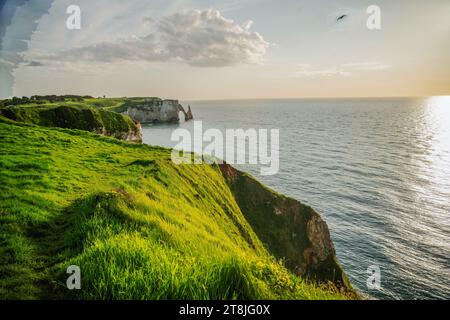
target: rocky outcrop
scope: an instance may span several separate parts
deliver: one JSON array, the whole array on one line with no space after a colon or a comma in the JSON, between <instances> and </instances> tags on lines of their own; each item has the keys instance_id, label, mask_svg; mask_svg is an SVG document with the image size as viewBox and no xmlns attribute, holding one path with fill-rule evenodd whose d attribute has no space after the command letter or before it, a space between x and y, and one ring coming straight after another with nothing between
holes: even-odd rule
<instances>
[{"instance_id":1,"label":"rocky outcrop","mask_svg":"<svg viewBox=\"0 0 450 320\"><path fill-rule=\"evenodd\" d=\"M283 260L287 268L299 275L322 282L333 282L337 287L352 289L343 270L337 260L334 248L327 225L322 219L319 214L310 207L303 204L296 200L276 193L266 187L250 176L227 164L220 164L220 168L242 212L260 239L271 253L277 258Z\"/></svg>"},{"instance_id":2,"label":"rocky outcrop","mask_svg":"<svg viewBox=\"0 0 450 320\"><path fill-rule=\"evenodd\" d=\"M126 111L122 113L129 115L133 119L141 123L170 123L179 122L179 112L183 113L186 121L193 119L192 112L189 105L188 112L185 111L181 104L179 104L178 100L163 100L156 98L143 98L145 99L127 101L126 106Z\"/></svg>"},{"instance_id":3,"label":"rocky outcrop","mask_svg":"<svg viewBox=\"0 0 450 320\"><path fill-rule=\"evenodd\" d=\"M185 115L185 121L188 121L193 119L193 116L190 105L188 105L188 111L184 113Z\"/></svg>"}]
</instances>

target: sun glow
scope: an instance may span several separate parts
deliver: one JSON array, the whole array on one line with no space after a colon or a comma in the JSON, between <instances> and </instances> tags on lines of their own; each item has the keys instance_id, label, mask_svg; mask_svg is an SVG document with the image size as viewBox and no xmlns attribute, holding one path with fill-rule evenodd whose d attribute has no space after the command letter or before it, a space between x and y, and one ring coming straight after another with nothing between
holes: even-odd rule
<instances>
[{"instance_id":1,"label":"sun glow","mask_svg":"<svg viewBox=\"0 0 450 320\"><path fill-rule=\"evenodd\" d=\"M440 186L441 190L446 196L441 199L443 204L449 200L445 197L450 194L450 96L437 96L435 97L431 97L427 102L426 112L427 134L431 137L430 142L431 144L427 156L428 164L426 169L434 178L435 183ZM434 196L436 200L439 198L436 193Z\"/></svg>"},{"instance_id":2,"label":"sun glow","mask_svg":"<svg viewBox=\"0 0 450 320\"><path fill-rule=\"evenodd\" d=\"M433 125L433 133L434 137L433 142L433 148L436 153L442 153L440 154L450 153L450 96L435 96L437 97L432 97L427 101L428 105L428 114Z\"/></svg>"}]
</instances>

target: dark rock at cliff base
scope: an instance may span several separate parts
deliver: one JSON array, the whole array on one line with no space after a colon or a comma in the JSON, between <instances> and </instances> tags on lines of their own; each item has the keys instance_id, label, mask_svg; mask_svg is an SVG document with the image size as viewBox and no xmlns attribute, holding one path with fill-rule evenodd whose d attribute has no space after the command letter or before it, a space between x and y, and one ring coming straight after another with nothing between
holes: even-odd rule
<instances>
[{"instance_id":1,"label":"dark rock at cliff base","mask_svg":"<svg viewBox=\"0 0 450 320\"><path fill-rule=\"evenodd\" d=\"M319 214L310 207L303 204L296 200L276 193L263 185L255 179L227 164L220 164L220 168L242 212L257 235L271 253L277 258L283 260L287 268L299 275L321 282L333 282L337 287L351 289L351 286L343 270L337 260L327 224L322 219Z\"/></svg>"}]
</instances>

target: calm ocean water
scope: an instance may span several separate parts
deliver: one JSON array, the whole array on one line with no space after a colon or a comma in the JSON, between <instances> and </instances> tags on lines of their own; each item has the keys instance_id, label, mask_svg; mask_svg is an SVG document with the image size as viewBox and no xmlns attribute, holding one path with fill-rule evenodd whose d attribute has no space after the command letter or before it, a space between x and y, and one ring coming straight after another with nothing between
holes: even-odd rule
<instances>
[{"instance_id":1,"label":"calm ocean water","mask_svg":"<svg viewBox=\"0 0 450 320\"><path fill-rule=\"evenodd\" d=\"M450 298L450 97L389 99L261 100L181 102L191 105L196 120L202 120L204 128L217 128L223 130L227 128L280 128L280 171L275 176L260 176L258 165L243 165L237 166L252 174L272 188L310 205L323 215L329 226L339 259L355 287L371 297L385 299ZM152 125L144 127L144 143L173 147L176 143L170 141L171 132L178 127L193 129L193 121L174 125ZM381 268L381 290L367 289L367 269L372 264Z\"/></svg>"}]
</instances>

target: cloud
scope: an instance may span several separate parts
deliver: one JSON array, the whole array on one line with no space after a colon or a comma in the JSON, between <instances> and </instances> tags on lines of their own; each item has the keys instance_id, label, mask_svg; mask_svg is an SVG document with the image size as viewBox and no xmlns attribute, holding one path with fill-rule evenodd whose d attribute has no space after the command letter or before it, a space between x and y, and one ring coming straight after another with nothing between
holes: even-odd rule
<instances>
[{"instance_id":1,"label":"cloud","mask_svg":"<svg viewBox=\"0 0 450 320\"><path fill-rule=\"evenodd\" d=\"M25 65L25 66L32 67L38 67L43 66L45 65L41 62L37 61L29 61L31 62L27 62Z\"/></svg>"},{"instance_id":2,"label":"cloud","mask_svg":"<svg viewBox=\"0 0 450 320\"><path fill-rule=\"evenodd\" d=\"M155 22L155 20L151 17L145 17L143 20L143 22L144 26L149 27L151 27Z\"/></svg>"},{"instance_id":3,"label":"cloud","mask_svg":"<svg viewBox=\"0 0 450 320\"><path fill-rule=\"evenodd\" d=\"M47 14L52 4L53 0L32 1L18 0L11 0L9 1L0 1L0 98L9 97L13 95L14 79L14 70L23 61L21 53L28 49L28 41L38 25L38 21L43 15Z\"/></svg>"},{"instance_id":4,"label":"cloud","mask_svg":"<svg viewBox=\"0 0 450 320\"><path fill-rule=\"evenodd\" d=\"M345 77L350 76L353 72L358 71L377 71L389 68L389 66L382 64L378 62L362 62L360 63L351 63L343 64L326 68L318 69L314 68L309 64L298 64L297 66L298 70L293 74L297 77L326 77L341 76Z\"/></svg>"},{"instance_id":5,"label":"cloud","mask_svg":"<svg viewBox=\"0 0 450 320\"><path fill-rule=\"evenodd\" d=\"M158 51L156 43L152 35L145 36L147 37L140 38L133 36L128 39L123 39L114 43L110 42L104 42L89 46L73 48L53 55L44 55L36 58L42 62L51 63L52 60L56 62L73 62L80 61L103 62L108 63L120 61L130 61L145 60L154 61L159 60L163 57L162 53Z\"/></svg>"},{"instance_id":6,"label":"cloud","mask_svg":"<svg viewBox=\"0 0 450 320\"><path fill-rule=\"evenodd\" d=\"M295 76L300 77L313 77L318 76L322 77L343 76L349 76L350 72L342 69L338 67L333 67L322 69L314 69L311 65L307 64L300 64L296 66L300 69L299 70L295 72Z\"/></svg>"},{"instance_id":7,"label":"cloud","mask_svg":"<svg viewBox=\"0 0 450 320\"><path fill-rule=\"evenodd\" d=\"M180 59L191 65L220 67L242 63L261 63L266 50L269 44L256 32L250 32L251 22L247 21L244 26L240 26L233 21L224 18L219 11L213 10L199 11L198 10L182 13L178 13L163 19L159 25L159 29L164 46L169 57Z\"/></svg>"},{"instance_id":8,"label":"cloud","mask_svg":"<svg viewBox=\"0 0 450 320\"><path fill-rule=\"evenodd\" d=\"M259 33L250 31L253 22L247 20L242 26L223 17L218 10L193 10L176 13L162 18L156 21L152 19L145 19L144 24L152 29L146 36L117 40L113 42L103 42L93 45L74 48L51 55L34 56L32 61L39 61L46 64L57 63L70 63L81 61L113 63L120 62L145 61L149 62L160 61L176 61L193 66L206 67L222 67L240 64L257 64L262 62L269 43L265 41Z\"/></svg>"},{"instance_id":9,"label":"cloud","mask_svg":"<svg viewBox=\"0 0 450 320\"><path fill-rule=\"evenodd\" d=\"M382 64L378 62L362 62L360 63L356 63L342 64L341 67L344 68L355 70L371 71L372 70L382 70L388 68L389 66Z\"/></svg>"}]
</instances>

